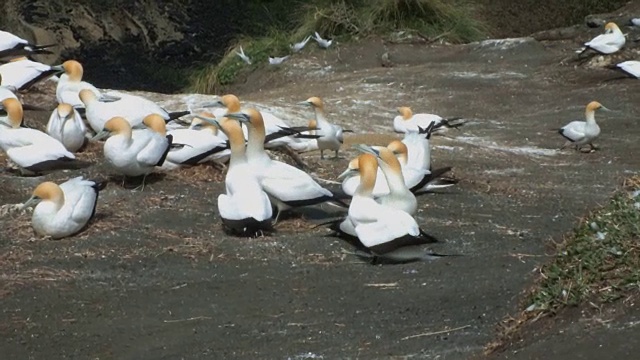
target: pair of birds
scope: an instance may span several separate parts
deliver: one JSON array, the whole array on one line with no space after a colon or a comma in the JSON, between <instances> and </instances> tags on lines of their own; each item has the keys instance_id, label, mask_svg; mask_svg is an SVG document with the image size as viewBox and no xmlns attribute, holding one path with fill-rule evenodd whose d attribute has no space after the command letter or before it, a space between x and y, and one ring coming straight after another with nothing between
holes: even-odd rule
<instances>
[{"instance_id":1,"label":"pair of birds","mask_svg":"<svg viewBox=\"0 0 640 360\"><path fill-rule=\"evenodd\" d=\"M626 43L626 37L616 23L610 22L605 25L605 32L597 36L591 40L585 43L583 48L576 51L579 55L587 54L587 52L591 50L594 54L603 54L608 55L616 53L622 49ZM634 78L640 78L640 61L634 60L628 60L609 66L609 68L620 71Z\"/></svg>"},{"instance_id":2,"label":"pair of birds","mask_svg":"<svg viewBox=\"0 0 640 360\"><path fill-rule=\"evenodd\" d=\"M235 235L244 236L256 236L272 230L273 205L277 211L274 222L277 223L280 214L288 209L330 202L342 206L347 206L336 198L332 192L322 187L307 173L288 164L271 159L264 149L265 135L265 125L262 113L252 108L242 110L238 98L227 95L221 100L227 111L220 119L197 114L197 118L217 126L229 139L231 154L225 181L225 193L218 196L218 210L225 230ZM248 139L246 145L241 123L248 127Z\"/></svg>"},{"instance_id":3,"label":"pair of birds","mask_svg":"<svg viewBox=\"0 0 640 360\"><path fill-rule=\"evenodd\" d=\"M333 40L329 39L323 39L317 31L312 35L308 36L301 41L290 45L291 50L295 53L300 52L307 44L311 39L315 40L320 48L326 49L332 45ZM270 65L280 65L288 59L291 55L287 55L281 57L269 56L268 61ZM238 51L235 52L238 57L244 62L249 65L252 65L252 60L245 53L241 45Z\"/></svg>"}]
</instances>

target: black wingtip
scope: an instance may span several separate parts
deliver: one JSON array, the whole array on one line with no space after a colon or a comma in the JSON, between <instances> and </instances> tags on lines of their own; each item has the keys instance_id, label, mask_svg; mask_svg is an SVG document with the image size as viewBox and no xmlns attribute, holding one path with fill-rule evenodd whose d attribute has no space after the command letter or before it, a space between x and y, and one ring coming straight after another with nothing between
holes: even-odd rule
<instances>
[{"instance_id":1,"label":"black wingtip","mask_svg":"<svg viewBox=\"0 0 640 360\"><path fill-rule=\"evenodd\" d=\"M178 118L191 114L191 112L187 110L187 111L168 112L169 117L170 118L165 121L167 122L178 119Z\"/></svg>"},{"instance_id":2,"label":"black wingtip","mask_svg":"<svg viewBox=\"0 0 640 360\"><path fill-rule=\"evenodd\" d=\"M168 141L168 144L166 149L162 156L156 165L157 166L162 166L168 154L171 149L171 146L173 142L173 136L170 134L165 136Z\"/></svg>"}]
</instances>

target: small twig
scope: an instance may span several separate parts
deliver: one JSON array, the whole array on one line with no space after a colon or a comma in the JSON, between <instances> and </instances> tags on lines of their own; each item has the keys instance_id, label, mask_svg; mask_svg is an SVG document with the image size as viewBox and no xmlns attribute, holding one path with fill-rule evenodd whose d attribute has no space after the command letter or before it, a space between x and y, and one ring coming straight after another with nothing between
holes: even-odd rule
<instances>
[{"instance_id":1,"label":"small twig","mask_svg":"<svg viewBox=\"0 0 640 360\"><path fill-rule=\"evenodd\" d=\"M414 338L430 336L435 335L457 331L471 327L471 325L467 325L459 327L445 330L444 330L433 332L424 333L415 335L408 336L403 338L400 339L402 340L406 340Z\"/></svg>"},{"instance_id":2,"label":"small twig","mask_svg":"<svg viewBox=\"0 0 640 360\"><path fill-rule=\"evenodd\" d=\"M199 317L194 317L185 319L167 320L163 320L164 323L173 323L190 321L199 320L212 319L211 317L203 316L197 316Z\"/></svg>"}]
</instances>

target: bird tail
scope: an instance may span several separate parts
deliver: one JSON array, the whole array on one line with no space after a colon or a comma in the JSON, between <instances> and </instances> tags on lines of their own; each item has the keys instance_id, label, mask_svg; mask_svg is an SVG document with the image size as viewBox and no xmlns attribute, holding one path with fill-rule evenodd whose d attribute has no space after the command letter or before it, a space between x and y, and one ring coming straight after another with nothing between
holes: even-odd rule
<instances>
[{"instance_id":1,"label":"bird tail","mask_svg":"<svg viewBox=\"0 0 640 360\"><path fill-rule=\"evenodd\" d=\"M51 47L57 46L57 44L49 44L45 45L31 45L32 53L39 54L53 54L53 52L47 49Z\"/></svg>"},{"instance_id":2,"label":"bird tail","mask_svg":"<svg viewBox=\"0 0 640 360\"><path fill-rule=\"evenodd\" d=\"M449 128L453 128L458 129L465 124L466 124L467 120L466 120L461 117L449 117L451 118L446 118L442 120L442 126Z\"/></svg>"},{"instance_id":3,"label":"bird tail","mask_svg":"<svg viewBox=\"0 0 640 360\"><path fill-rule=\"evenodd\" d=\"M94 185L92 185L92 188L95 189L96 192L98 192L106 188L108 181L108 180L100 178L95 178L97 179L87 179L90 181L94 183Z\"/></svg>"},{"instance_id":4,"label":"bird tail","mask_svg":"<svg viewBox=\"0 0 640 360\"><path fill-rule=\"evenodd\" d=\"M173 137L170 133L169 135L166 135L166 137L168 141L168 145L162 156L159 160L156 166L162 166L167 156L169 151L171 150L173 142Z\"/></svg>"},{"instance_id":5,"label":"bird tail","mask_svg":"<svg viewBox=\"0 0 640 360\"><path fill-rule=\"evenodd\" d=\"M177 119L183 116L191 114L191 112L187 110L186 111L168 112L169 118L166 122Z\"/></svg>"}]
</instances>

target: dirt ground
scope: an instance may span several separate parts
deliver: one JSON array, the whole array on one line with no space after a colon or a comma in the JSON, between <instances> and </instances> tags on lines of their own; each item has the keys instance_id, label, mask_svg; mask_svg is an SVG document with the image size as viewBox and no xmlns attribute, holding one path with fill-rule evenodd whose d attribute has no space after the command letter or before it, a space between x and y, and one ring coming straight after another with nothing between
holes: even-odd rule
<instances>
[{"instance_id":1,"label":"dirt ground","mask_svg":"<svg viewBox=\"0 0 640 360\"><path fill-rule=\"evenodd\" d=\"M419 43L385 45L374 39L349 47L339 45L330 51L313 50L275 69L250 78L233 91L244 100L281 116L292 124L302 124L313 114L293 104L313 95L323 96L330 119L356 131L348 138L340 159L320 160L316 152L303 156L317 176L334 180L355 153L348 145L359 142L381 143L393 136L391 124L396 106L409 105L417 111L468 118L467 126L432 140L434 166L452 166L460 184L444 192L421 196L417 222L444 242L431 247L438 252L464 255L431 262L392 266L370 266L342 252L350 247L313 224L340 211L328 206L296 211L278 225L274 236L252 239L233 238L222 234L215 199L223 189L222 175L213 168L188 169L153 177L142 192L122 188L116 177L100 195L96 219L86 231L69 239L54 241L34 237L27 214L12 212L0 218L0 300L0 353L7 359L45 358L138 359L398 359L417 358L458 359L479 356L495 335L497 324L507 315L523 309L520 296L535 275L536 266L548 260L547 243L571 230L586 211L605 202L624 177L638 173L638 93L635 79L610 80L620 75L610 70L559 64L578 47L579 41L541 43L531 39L487 42L460 46L442 46ZM596 99L616 112L597 114L602 130L599 151L589 154L557 150L564 140L551 130L583 116L585 104ZM106 177L113 173L102 162L100 144L94 144L78 157L96 162L94 166L79 172L59 172L40 178L22 178L6 171L0 174L0 204L16 204L25 201L36 184L45 179L61 181L77 174ZM548 356L549 339L541 328L538 338L497 356L550 359L581 352L590 359L600 343L586 340L602 335L603 327L596 324L553 344L556 356ZM187 100L206 96L146 94L173 110L182 110ZM638 353L638 336L625 338L627 354ZM43 124L49 113L26 113L30 124ZM388 50L394 67L380 67L380 55ZM51 97L42 93L36 97L51 102Z\"/></svg>"}]
</instances>

